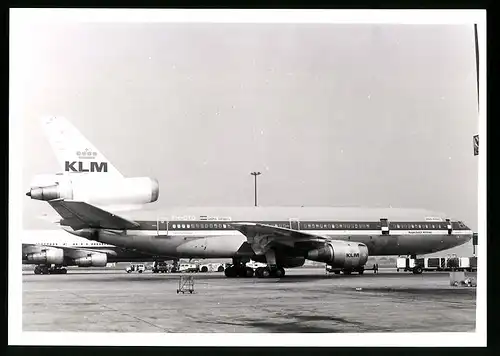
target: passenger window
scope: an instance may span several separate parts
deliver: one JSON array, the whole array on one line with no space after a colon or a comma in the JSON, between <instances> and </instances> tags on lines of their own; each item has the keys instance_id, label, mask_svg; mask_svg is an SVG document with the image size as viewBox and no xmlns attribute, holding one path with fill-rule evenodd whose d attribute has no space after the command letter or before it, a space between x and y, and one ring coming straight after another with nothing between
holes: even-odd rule
<instances>
[{"instance_id":1,"label":"passenger window","mask_svg":"<svg viewBox=\"0 0 500 356\"><path fill-rule=\"evenodd\" d=\"M207 224L205 224L205 228L208 229L209 225Z\"/></svg>"},{"instance_id":2,"label":"passenger window","mask_svg":"<svg viewBox=\"0 0 500 356\"><path fill-rule=\"evenodd\" d=\"M188 229L190 228L190 224L188 224L186 225Z\"/></svg>"},{"instance_id":3,"label":"passenger window","mask_svg":"<svg viewBox=\"0 0 500 356\"><path fill-rule=\"evenodd\" d=\"M358 229L358 224L354 224L354 228L357 229Z\"/></svg>"},{"instance_id":4,"label":"passenger window","mask_svg":"<svg viewBox=\"0 0 500 356\"><path fill-rule=\"evenodd\" d=\"M176 224L174 224L171 226L175 229L176 228Z\"/></svg>"},{"instance_id":5,"label":"passenger window","mask_svg":"<svg viewBox=\"0 0 500 356\"><path fill-rule=\"evenodd\" d=\"M213 224L209 224L209 228L212 229L213 229Z\"/></svg>"},{"instance_id":6,"label":"passenger window","mask_svg":"<svg viewBox=\"0 0 500 356\"><path fill-rule=\"evenodd\" d=\"M226 229L226 224L223 224L223 228Z\"/></svg>"}]
</instances>

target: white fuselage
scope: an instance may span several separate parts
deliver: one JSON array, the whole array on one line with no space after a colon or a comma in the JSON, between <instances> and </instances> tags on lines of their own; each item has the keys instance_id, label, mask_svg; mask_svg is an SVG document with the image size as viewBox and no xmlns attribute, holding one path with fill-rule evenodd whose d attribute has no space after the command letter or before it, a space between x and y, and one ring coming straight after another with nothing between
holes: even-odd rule
<instances>
[{"instance_id":1,"label":"white fuselage","mask_svg":"<svg viewBox=\"0 0 500 356\"><path fill-rule=\"evenodd\" d=\"M322 236L334 240L362 242L367 246L370 255L393 255L424 254L448 249L465 243L471 239L472 231L460 222L449 220L442 214L418 209L336 208L187 208L182 211L176 210L169 213L163 213L161 218L140 220L133 218L141 224L140 228L132 230L117 230L99 229L97 241L130 249L177 257L210 258L228 258L240 256L250 256L254 253L245 246L247 238L227 223L232 221L257 222L293 229L312 235ZM388 219L388 231L384 231L380 218ZM84 229L72 233L87 236L92 232Z\"/></svg>"}]
</instances>

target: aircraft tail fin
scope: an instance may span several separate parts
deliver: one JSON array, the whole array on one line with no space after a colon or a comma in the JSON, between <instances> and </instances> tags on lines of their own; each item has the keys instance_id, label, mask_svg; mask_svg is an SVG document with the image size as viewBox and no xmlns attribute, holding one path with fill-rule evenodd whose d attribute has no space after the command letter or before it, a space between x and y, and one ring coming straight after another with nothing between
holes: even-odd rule
<instances>
[{"instance_id":1,"label":"aircraft tail fin","mask_svg":"<svg viewBox=\"0 0 500 356\"><path fill-rule=\"evenodd\" d=\"M41 119L43 129L62 169L66 173L72 174L77 173L105 175L107 177L114 177L119 178L124 177L99 150L79 132L79 130L63 117L48 116Z\"/></svg>"}]
</instances>

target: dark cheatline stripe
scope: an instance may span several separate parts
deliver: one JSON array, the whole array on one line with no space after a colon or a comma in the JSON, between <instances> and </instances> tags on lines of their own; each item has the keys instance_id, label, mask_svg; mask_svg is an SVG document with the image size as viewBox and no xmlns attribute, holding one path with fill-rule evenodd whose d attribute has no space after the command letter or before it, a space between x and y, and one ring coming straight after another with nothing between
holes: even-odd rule
<instances>
[{"instance_id":1,"label":"dark cheatline stripe","mask_svg":"<svg viewBox=\"0 0 500 356\"><path fill-rule=\"evenodd\" d=\"M166 230L168 225L168 230L180 231L199 230L235 230L225 221L202 221L179 221L159 222L160 226L158 227L158 222L154 221L138 221L141 230ZM375 222L371 221L357 221L353 222L345 221L299 221L299 229L304 231L311 230L381 230L382 224L380 221ZM448 222L437 222L423 221L417 222L413 221L404 222L399 221L384 223L384 226L388 226L390 230L448 230ZM289 221L258 221L258 223L285 228L297 229L297 222L293 220L292 227ZM464 230L468 229L465 225L459 222L451 222L452 230ZM242 222L255 222L253 221L239 221Z\"/></svg>"}]
</instances>

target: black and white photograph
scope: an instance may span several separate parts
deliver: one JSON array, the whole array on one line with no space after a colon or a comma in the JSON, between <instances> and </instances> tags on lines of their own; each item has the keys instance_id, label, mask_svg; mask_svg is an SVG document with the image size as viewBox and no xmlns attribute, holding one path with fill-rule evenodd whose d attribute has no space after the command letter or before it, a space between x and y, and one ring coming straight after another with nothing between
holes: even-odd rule
<instances>
[{"instance_id":1,"label":"black and white photograph","mask_svg":"<svg viewBox=\"0 0 500 356\"><path fill-rule=\"evenodd\" d=\"M9 226L9 344L25 345L296 346L486 346L486 136L486 11L210 10L126 9L10 9Z\"/></svg>"}]
</instances>

